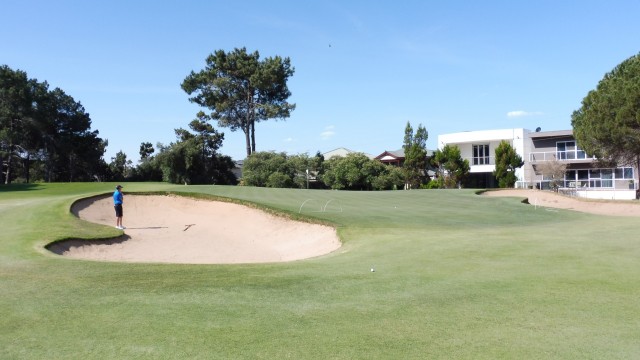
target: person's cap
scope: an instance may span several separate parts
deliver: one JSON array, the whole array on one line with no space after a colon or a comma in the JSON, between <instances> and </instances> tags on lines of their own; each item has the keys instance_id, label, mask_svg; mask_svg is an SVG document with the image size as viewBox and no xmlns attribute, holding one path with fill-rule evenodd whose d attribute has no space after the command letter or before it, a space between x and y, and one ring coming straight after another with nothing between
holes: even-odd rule
<instances>
[{"instance_id":1,"label":"person's cap","mask_svg":"<svg viewBox=\"0 0 640 360\"><path fill-rule=\"evenodd\" d=\"M116 188L117 189L119 189L124 188L120 185L117 185Z\"/></svg>"}]
</instances>

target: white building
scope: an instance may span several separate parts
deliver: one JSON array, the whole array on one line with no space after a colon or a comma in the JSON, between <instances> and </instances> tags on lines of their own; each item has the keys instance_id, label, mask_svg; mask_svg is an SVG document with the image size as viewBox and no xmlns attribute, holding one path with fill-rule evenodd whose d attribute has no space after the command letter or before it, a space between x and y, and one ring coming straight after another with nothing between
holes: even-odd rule
<instances>
[{"instance_id":1,"label":"white building","mask_svg":"<svg viewBox=\"0 0 640 360\"><path fill-rule=\"evenodd\" d=\"M503 129L497 130L471 131L438 135L438 148L441 149L446 145L455 145L460 149L461 157L469 161L470 169L469 186L476 188L493 188L498 186L493 173L495 169L495 150L501 141L507 141L524 160L527 153L530 152L530 141L527 141L530 131L525 129ZM519 180L528 178L527 169L525 166L516 170L516 175Z\"/></svg>"},{"instance_id":2,"label":"white building","mask_svg":"<svg viewBox=\"0 0 640 360\"><path fill-rule=\"evenodd\" d=\"M622 166L615 168L601 168L596 159L588 156L578 145L571 130L541 132L515 128L511 129L474 131L438 135L438 146L440 150L446 145L456 145L460 150L462 158L468 160L470 165L470 175L467 186L474 188L493 188L498 186L493 173L495 166L495 150L501 141L507 141L523 159L524 165L516 171L517 180L516 187L526 187L542 189L549 189L552 185L549 175L544 173L545 163L555 162L566 166L563 179L557 181L558 190L569 194L588 198L611 199L636 199L637 195L636 168L627 166Z\"/></svg>"}]
</instances>

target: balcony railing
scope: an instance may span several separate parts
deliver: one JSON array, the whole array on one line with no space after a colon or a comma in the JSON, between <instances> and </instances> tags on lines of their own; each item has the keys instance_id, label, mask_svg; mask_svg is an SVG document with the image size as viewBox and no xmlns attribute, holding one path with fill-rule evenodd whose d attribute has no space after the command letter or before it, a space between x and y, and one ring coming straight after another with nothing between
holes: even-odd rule
<instances>
[{"instance_id":1,"label":"balcony railing","mask_svg":"<svg viewBox=\"0 0 640 360\"><path fill-rule=\"evenodd\" d=\"M464 159L469 161L469 165L471 166L490 165L495 165L495 156L485 156L481 157L468 157L464 158Z\"/></svg>"},{"instance_id":2,"label":"balcony railing","mask_svg":"<svg viewBox=\"0 0 640 360\"><path fill-rule=\"evenodd\" d=\"M529 154L529 162L555 161L580 161L582 160L587 161L591 161L595 160L595 157L588 157L585 151L581 150L574 150L570 151L564 151L542 152L533 152Z\"/></svg>"},{"instance_id":3,"label":"balcony railing","mask_svg":"<svg viewBox=\"0 0 640 360\"><path fill-rule=\"evenodd\" d=\"M592 179L588 180L561 180L557 181L541 180L529 182L525 181L517 181L515 185L516 188L533 188L545 190L550 190L555 188L581 190L638 190L639 187L637 181L630 179Z\"/></svg>"}]
</instances>

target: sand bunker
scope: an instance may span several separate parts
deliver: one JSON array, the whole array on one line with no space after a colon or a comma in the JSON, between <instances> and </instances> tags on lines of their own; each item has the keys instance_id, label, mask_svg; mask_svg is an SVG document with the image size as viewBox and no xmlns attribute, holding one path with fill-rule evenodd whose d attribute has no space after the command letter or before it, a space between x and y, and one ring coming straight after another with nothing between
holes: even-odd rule
<instances>
[{"instance_id":1,"label":"sand bunker","mask_svg":"<svg viewBox=\"0 0 640 360\"><path fill-rule=\"evenodd\" d=\"M124 236L112 240L93 242L74 240L54 244L49 247L52 252L75 258L109 261L208 264L258 263L292 261L325 255L342 246L333 227L290 220L245 206L231 203L191 199L177 196L138 196L125 194L123 223L126 228ZM111 226L115 226L115 217L111 197L99 199L85 199L74 204L72 212L82 219L92 222Z\"/></svg>"},{"instance_id":2,"label":"sand bunker","mask_svg":"<svg viewBox=\"0 0 640 360\"><path fill-rule=\"evenodd\" d=\"M592 200L561 195L551 191L524 189L503 189L499 190L482 192L483 196L498 196L519 197L528 199L529 204L536 206L558 208L602 215L617 216L640 216L640 202L633 200Z\"/></svg>"}]
</instances>

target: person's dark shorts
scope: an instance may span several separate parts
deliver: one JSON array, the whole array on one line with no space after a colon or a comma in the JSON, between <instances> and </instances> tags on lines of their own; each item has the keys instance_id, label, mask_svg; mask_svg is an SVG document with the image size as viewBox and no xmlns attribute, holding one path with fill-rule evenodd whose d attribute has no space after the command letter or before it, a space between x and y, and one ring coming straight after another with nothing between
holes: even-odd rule
<instances>
[{"instance_id":1,"label":"person's dark shorts","mask_svg":"<svg viewBox=\"0 0 640 360\"><path fill-rule=\"evenodd\" d=\"M115 213L116 213L116 217L122 217L123 215L123 208L122 204L117 204L119 205L114 205Z\"/></svg>"}]
</instances>

